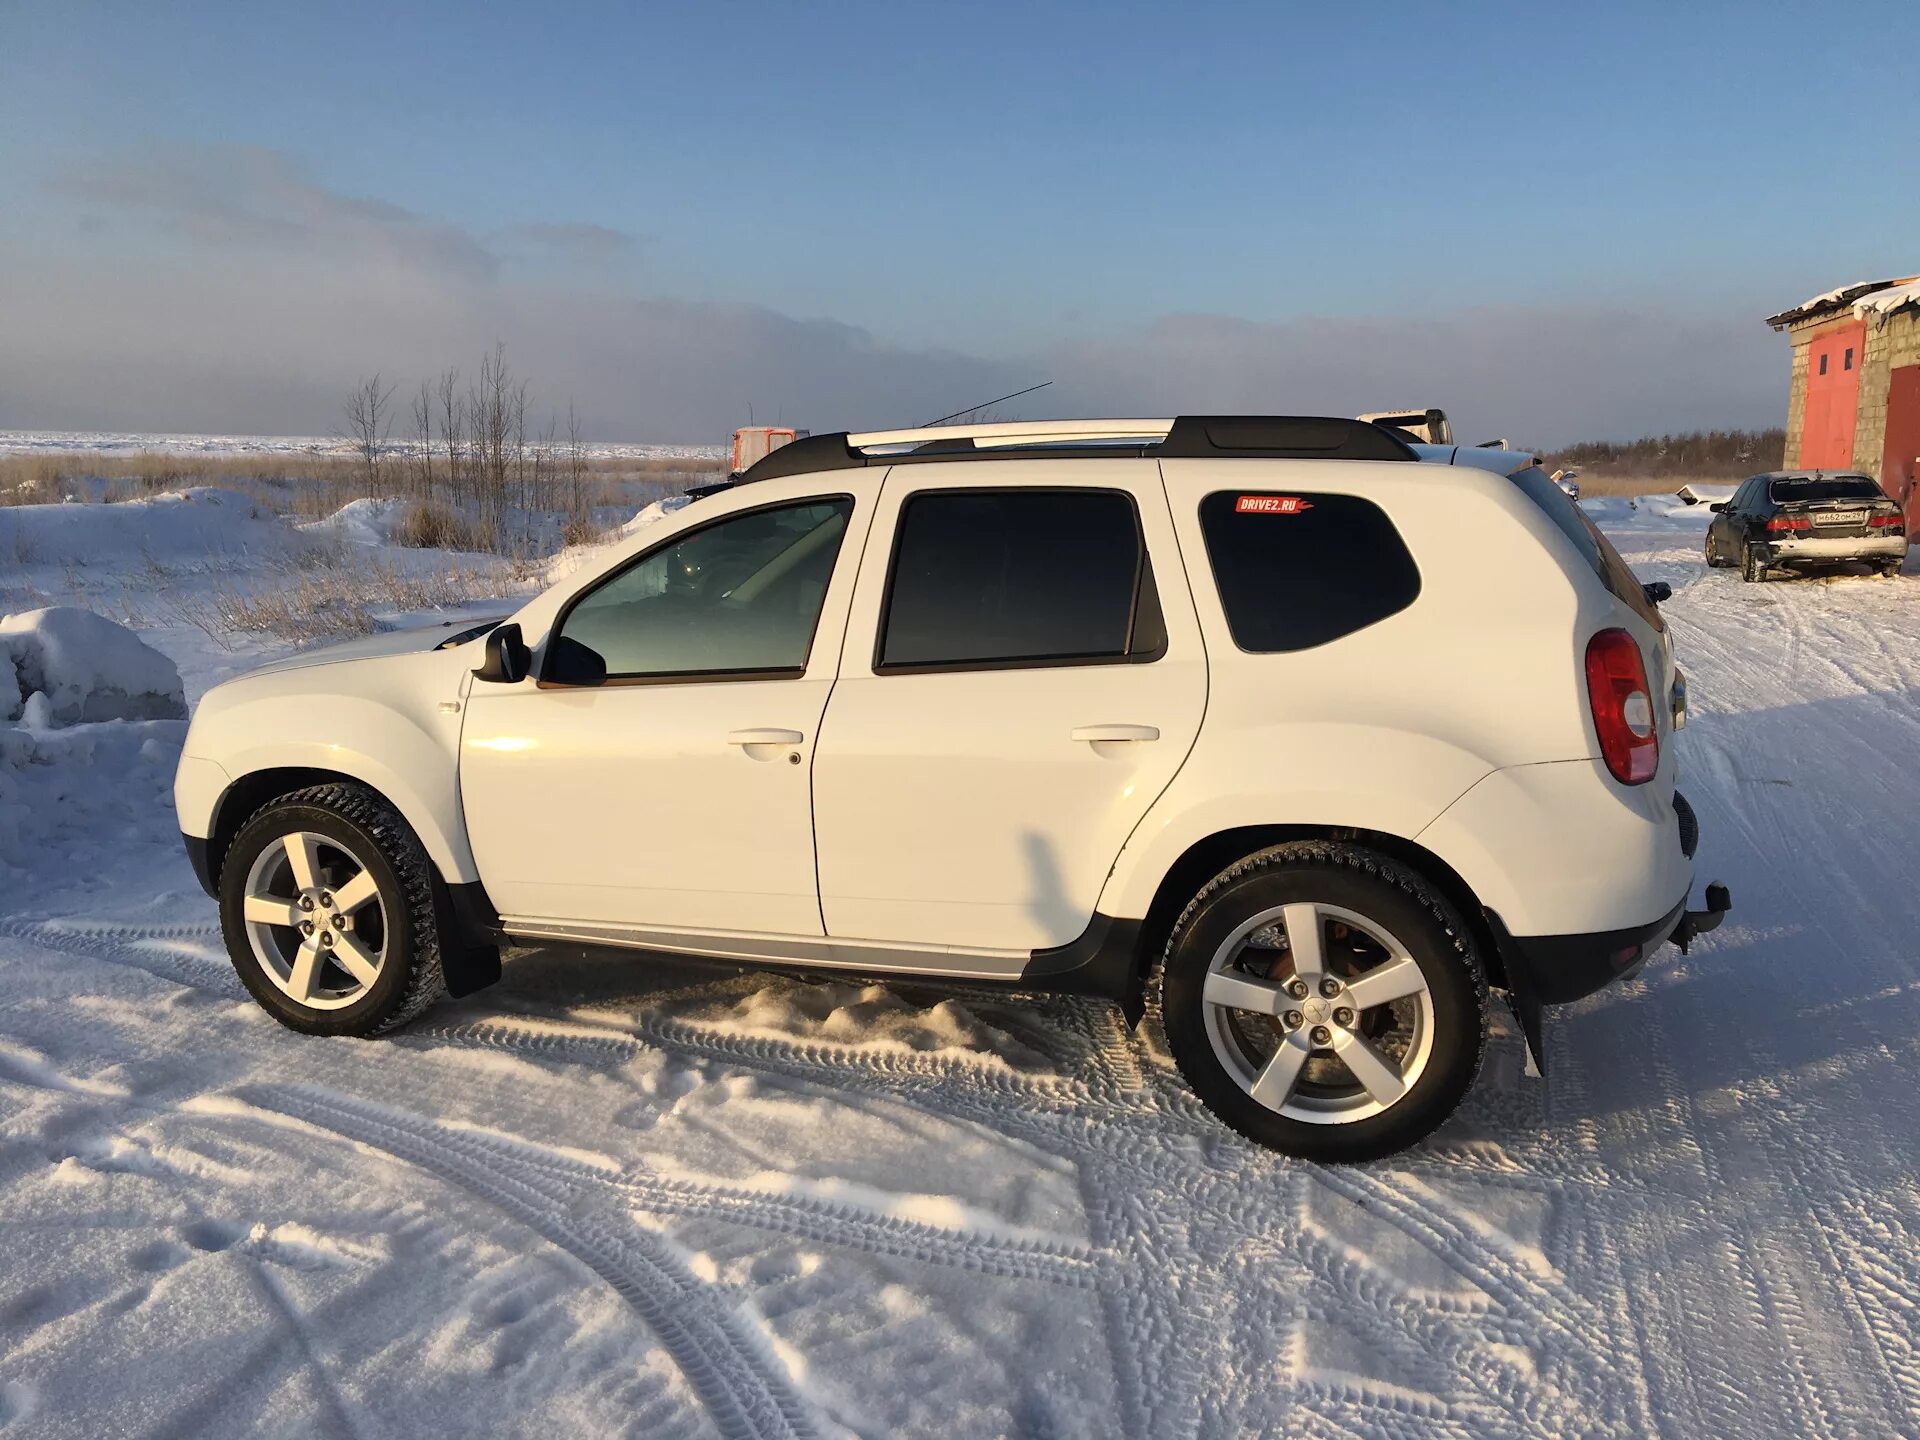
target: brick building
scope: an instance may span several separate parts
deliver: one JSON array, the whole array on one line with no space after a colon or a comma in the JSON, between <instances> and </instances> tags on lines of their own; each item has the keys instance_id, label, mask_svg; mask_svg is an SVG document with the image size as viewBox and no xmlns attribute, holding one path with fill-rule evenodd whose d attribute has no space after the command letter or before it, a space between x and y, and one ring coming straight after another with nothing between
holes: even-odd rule
<instances>
[{"instance_id":1,"label":"brick building","mask_svg":"<svg viewBox=\"0 0 1920 1440\"><path fill-rule=\"evenodd\" d=\"M1793 348L1785 463L1790 468L1849 469L1873 475L1906 509L1909 531L1920 529L1920 275L1840 287L1768 318L1769 326L1789 334Z\"/></svg>"}]
</instances>

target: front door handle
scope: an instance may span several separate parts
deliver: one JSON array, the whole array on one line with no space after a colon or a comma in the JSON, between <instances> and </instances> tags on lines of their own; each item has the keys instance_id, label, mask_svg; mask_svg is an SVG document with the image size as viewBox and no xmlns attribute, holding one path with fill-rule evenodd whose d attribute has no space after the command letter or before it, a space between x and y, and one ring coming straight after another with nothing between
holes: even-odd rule
<instances>
[{"instance_id":1,"label":"front door handle","mask_svg":"<svg viewBox=\"0 0 1920 1440\"><path fill-rule=\"evenodd\" d=\"M746 746L767 745L798 745L804 741L804 734L797 730L782 728L750 728L731 731L726 738L730 745Z\"/></svg>"},{"instance_id":2,"label":"front door handle","mask_svg":"<svg viewBox=\"0 0 1920 1440\"><path fill-rule=\"evenodd\" d=\"M1076 727L1071 733L1072 740L1082 742L1137 742L1157 740L1161 735L1157 727L1137 724L1101 724Z\"/></svg>"}]
</instances>

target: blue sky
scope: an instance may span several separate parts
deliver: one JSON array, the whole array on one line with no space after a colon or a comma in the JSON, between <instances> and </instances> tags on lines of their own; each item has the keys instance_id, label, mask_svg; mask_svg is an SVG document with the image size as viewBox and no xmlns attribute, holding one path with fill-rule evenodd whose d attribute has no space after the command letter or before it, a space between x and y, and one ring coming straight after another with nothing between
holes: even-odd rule
<instances>
[{"instance_id":1,"label":"blue sky","mask_svg":"<svg viewBox=\"0 0 1920 1440\"><path fill-rule=\"evenodd\" d=\"M0 5L0 254L41 353L0 376L0 424L157 425L321 429L356 368L425 374L500 334L546 392L580 396L597 432L696 440L754 399L822 425L916 418L978 397L963 387L1056 376L1055 403L1085 409L1225 407L1284 389L1321 407L1437 402L1538 439L1768 420L1783 408L1785 350L1758 317L1829 284L1920 269L1920 164L1910 98L1884 82L1884 38L1911 21L1893 6L1116 5L548 6L497 19L459 5Z\"/></svg>"}]
</instances>

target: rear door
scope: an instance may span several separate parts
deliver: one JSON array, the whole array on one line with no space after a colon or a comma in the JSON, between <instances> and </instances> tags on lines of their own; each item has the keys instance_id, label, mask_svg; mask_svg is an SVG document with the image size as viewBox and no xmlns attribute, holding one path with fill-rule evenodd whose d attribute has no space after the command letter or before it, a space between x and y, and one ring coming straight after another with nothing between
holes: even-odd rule
<instances>
[{"instance_id":1,"label":"rear door","mask_svg":"<svg viewBox=\"0 0 1920 1440\"><path fill-rule=\"evenodd\" d=\"M1093 459L896 465L883 488L850 614L844 651L814 762L814 808L823 919L830 938L1003 953L1011 972L1025 952L1066 944L1088 927L1102 884L1130 833L1179 769L1197 735L1206 698L1206 661L1157 466L1150 459Z\"/></svg>"}]
</instances>

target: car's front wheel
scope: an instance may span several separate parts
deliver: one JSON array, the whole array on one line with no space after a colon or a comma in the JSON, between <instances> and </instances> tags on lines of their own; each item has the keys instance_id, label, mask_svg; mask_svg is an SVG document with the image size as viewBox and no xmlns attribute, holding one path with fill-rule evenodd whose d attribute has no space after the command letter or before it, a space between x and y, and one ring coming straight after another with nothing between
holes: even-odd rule
<instances>
[{"instance_id":1,"label":"car's front wheel","mask_svg":"<svg viewBox=\"0 0 1920 1440\"><path fill-rule=\"evenodd\" d=\"M1379 853L1350 844L1295 841L1247 857L1214 879L1186 909L1169 944L1162 985L1163 1012L1173 1056L1193 1089L1217 1116L1247 1136L1288 1154L1324 1161L1363 1161L1391 1153L1423 1140L1454 1111L1478 1072L1486 1032L1486 985L1464 923L1450 904L1413 870Z\"/></svg>"},{"instance_id":2,"label":"car's front wheel","mask_svg":"<svg viewBox=\"0 0 1920 1440\"><path fill-rule=\"evenodd\" d=\"M300 791L270 803L246 821L226 853L220 879L221 924L230 956L246 988L269 1013L291 1028L312 1034L369 1036L396 1027L417 1016L445 992L430 862L414 832L382 797L360 785L329 784Z\"/></svg>"}]
</instances>

